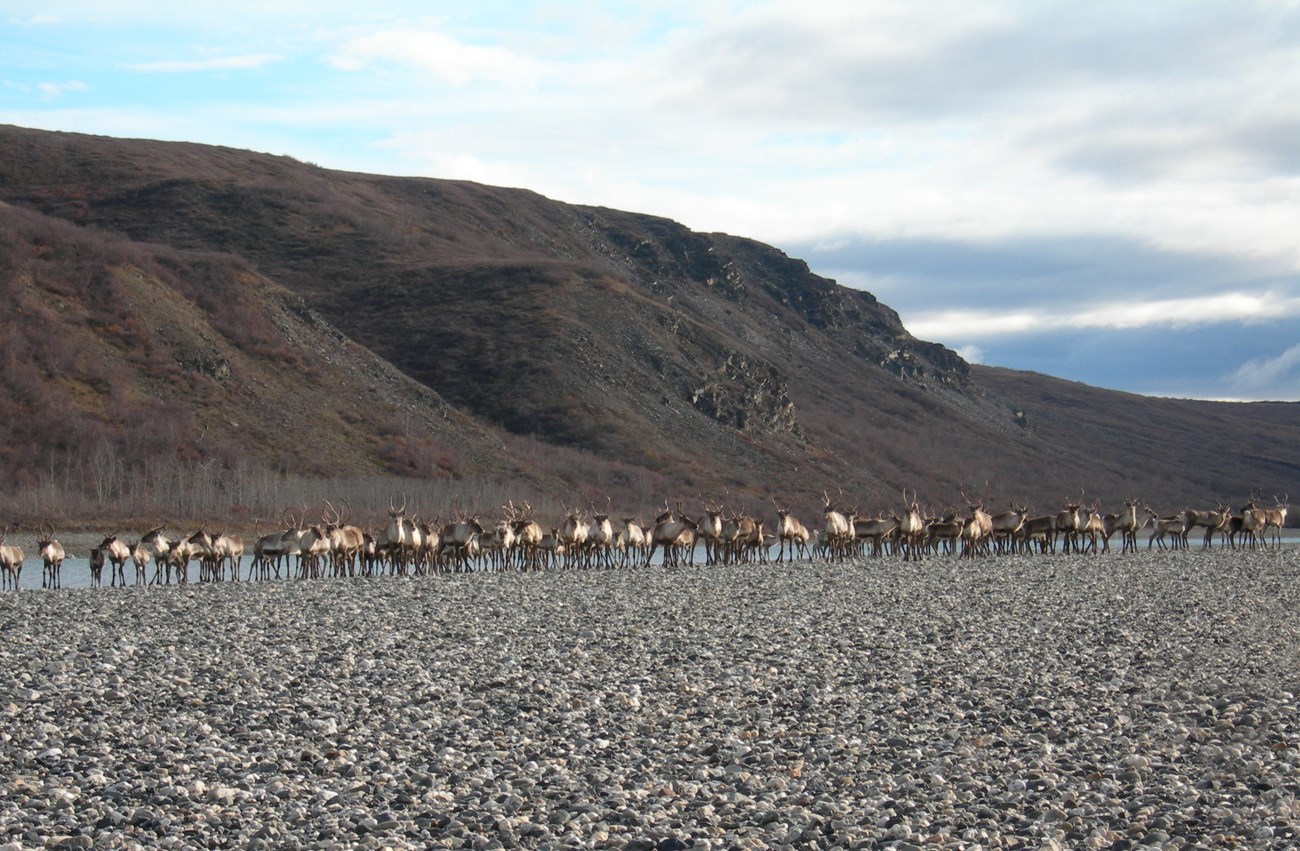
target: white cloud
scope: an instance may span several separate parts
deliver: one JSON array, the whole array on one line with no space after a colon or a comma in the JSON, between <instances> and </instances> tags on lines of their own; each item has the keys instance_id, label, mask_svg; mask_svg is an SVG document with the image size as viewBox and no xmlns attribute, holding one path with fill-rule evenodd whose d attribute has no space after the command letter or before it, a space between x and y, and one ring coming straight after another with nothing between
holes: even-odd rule
<instances>
[{"instance_id":1,"label":"white cloud","mask_svg":"<svg viewBox=\"0 0 1300 851\"><path fill-rule=\"evenodd\" d=\"M660 212L709 228L737 231L774 241L804 241L831 233L993 239L1015 234L1059 234L1086 230L1135 236L1172 249L1205 248L1286 256L1300 269L1300 251L1292 236L1298 185L1284 175L1258 171L1263 158L1240 140L1276 138L1248 130L1286 115L1297 91L1296 48L1269 28L1287 29L1284 17L1210 4L1171 19L1111 7L1104 13L1071 4L944 6L887 3L818 5L779 3L738 11L646 53L629 53L629 69L595 79L616 81L649 112L655 126L691 126L697 136L687 145L666 147L663 154L715 166L692 201ZM751 199L745 218L726 218L726 195ZM1136 161L1150 166L1142 181L1112 180ZM1220 40L1240 46L1241 52L1220 49ZM1095 153L1084 169L1081 153Z\"/></svg>"},{"instance_id":2,"label":"white cloud","mask_svg":"<svg viewBox=\"0 0 1300 851\"><path fill-rule=\"evenodd\" d=\"M1030 310L1011 310L995 308L950 310L915 313L902 317L908 330L919 338L953 344L1025 333L1037 333L1066 328L1080 329L1087 328L1130 330L1152 326L1183 328L1227 323L1260 322L1300 316L1300 297L1271 292L1259 293L1228 293L1210 296L1142 301L1140 296L1104 304L1070 303L1068 299L1055 306Z\"/></svg>"},{"instance_id":3,"label":"white cloud","mask_svg":"<svg viewBox=\"0 0 1300 851\"><path fill-rule=\"evenodd\" d=\"M1253 359L1243 364L1232 373L1228 382L1230 390L1242 398L1300 399L1300 343L1286 350L1276 357Z\"/></svg>"},{"instance_id":4,"label":"white cloud","mask_svg":"<svg viewBox=\"0 0 1300 851\"><path fill-rule=\"evenodd\" d=\"M58 15L48 14L37 14L22 18L10 18L8 22L16 26L31 27L41 27L54 26L63 23L64 19Z\"/></svg>"},{"instance_id":5,"label":"white cloud","mask_svg":"<svg viewBox=\"0 0 1300 851\"><path fill-rule=\"evenodd\" d=\"M483 46L463 43L441 32L427 31L389 30L358 37L349 41L329 57L328 64L339 70L353 72L377 66L393 66L413 68L432 75L454 85L461 86L478 81L518 84L533 82L537 67L532 59L499 46Z\"/></svg>"},{"instance_id":6,"label":"white cloud","mask_svg":"<svg viewBox=\"0 0 1300 851\"><path fill-rule=\"evenodd\" d=\"M519 187L538 191L538 186L532 182L528 172L511 164L489 160L468 152L451 150L433 134L402 135L382 144L386 146L392 145L411 149L413 157L417 157L424 163L421 169L446 179L465 180L497 186Z\"/></svg>"},{"instance_id":7,"label":"white cloud","mask_svg":"<svg viewBox=\"0 0 1300 851\"><path fill-rule=\"evenodd\" d=\"M56 98L70 92L83 92L89 90L89 86L83 82L74 80L60 83L42 82L36 85L37 90L48 100Z\"/></svg>"},{"instance_id":8,"label":"white cloud","mask_svg":"<svg viewBox=\"0 0 1300 851\"><path fill-rule=\"evenodd\" d=\"M973 345L959 346L955 351L958 355L968 362L976 364L983 363L984 356L984 352L980 347Z\"/></svg>"},{"instance_id":9,"label":"white cloud","mask_svg":"<svg viewBox=\"0 0 1300 851\"><path fill-rule=\"evenodd\" d=\"M230 70L243 70L259 68L281 60L281 57L270 54L244 54L246 55L225 56L194 60L171 60L132 64L127 66L130 70L142 73L179 73Z\"/></svg>"}]
</instances>

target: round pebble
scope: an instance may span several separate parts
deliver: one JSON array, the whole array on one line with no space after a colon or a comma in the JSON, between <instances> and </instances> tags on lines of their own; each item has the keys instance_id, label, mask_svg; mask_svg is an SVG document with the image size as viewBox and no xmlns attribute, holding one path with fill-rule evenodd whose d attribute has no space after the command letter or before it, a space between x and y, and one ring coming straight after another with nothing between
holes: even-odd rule
<instances>
[{"instance_id":1,"label":"round pebble","mask_svg":"<svg viewBox=\"0 0 1300 851\"><path fill-rule=\"evenodd\" d=\"M1300 719L1295 694L1300 655L1300 547L1280 551L903 561L473 575L10 593L0 600L0 847L290 847L952 848L1295 847L1300 841Z\"/></svg>"}]
</instances>

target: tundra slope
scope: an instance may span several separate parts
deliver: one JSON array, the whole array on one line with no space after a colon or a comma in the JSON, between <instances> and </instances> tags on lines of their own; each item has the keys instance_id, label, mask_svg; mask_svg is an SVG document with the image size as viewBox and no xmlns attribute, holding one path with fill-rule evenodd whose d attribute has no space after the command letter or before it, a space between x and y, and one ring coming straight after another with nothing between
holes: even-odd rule
<instances>
[{"instance_id":1,"label":"tundra slope","mask_svg":"<svg viewBox=\"0 0 1300 851\"><path fill-rule=\"evenodd\" d=\"M1124 395L1097 391L1091 416L1058 401L1064 394L1034 378L972 369L949 349L912 338L894 312L869 294L837 286L774 248L734 236L698 233L653 216L559 203L526 191L449 181L381 177L330 171L285 158L215 147L39 132L0 127L0 200L175 250L235 254L349 336L480 421L553 445L583 448L616 465L622 481L661 475L684 493L730 488L756 498L789 493L805 514L820 491L839 486L868 500L893 500L903 487L941 494L987 482L988 497L1045 502L1082 487L1093 494L1141 493L1152 501L1187 499L1207 493L1298 492L1300 472L1281 450L1300 430L1300 406L1203 408L1168 402L1157 413ZM597 477L577 484L601 494Z\"/></svg>"}]
</instances>

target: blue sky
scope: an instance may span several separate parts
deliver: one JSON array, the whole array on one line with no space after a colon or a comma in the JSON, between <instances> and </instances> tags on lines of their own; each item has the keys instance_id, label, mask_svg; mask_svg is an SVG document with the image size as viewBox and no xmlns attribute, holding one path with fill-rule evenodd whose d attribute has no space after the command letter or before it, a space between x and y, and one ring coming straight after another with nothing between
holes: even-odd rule
<instances>
[{"instance_id":1,"label":"blue sky","mask_svg":"<svg viewBox=\"0 0 1300 851\"><path fill-rule=\"evenodd\" d=\"M664 215L701 231L723 231L771 242L843 284L867 289L899 311L910 330L978 360L1141 393L1204 398L1300 400L1300 5L1296 1L1148 2L837 2L347 2L282 0L162 6L153 2L0 2L0 123L116 136L204 142L286 155L336 169L463 179L528 188L556 199Z\"/></svg>"}]
</instances>

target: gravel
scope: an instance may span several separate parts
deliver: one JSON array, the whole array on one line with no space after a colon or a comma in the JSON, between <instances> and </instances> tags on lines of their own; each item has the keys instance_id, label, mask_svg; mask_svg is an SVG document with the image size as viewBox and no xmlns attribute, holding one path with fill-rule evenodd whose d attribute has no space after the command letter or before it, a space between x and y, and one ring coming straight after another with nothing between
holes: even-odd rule
<instances>
[{"instance_id":1,"label":"gravel","mask_svg":"<svg viewBox=\"0 0 1300 851\"><path fill-rule=\"evenodd\" d=\"M1276 552L933 560L463 576L24 592L0 596L0 851L21 848L426 848L1109 848L1294 847L1300 839L1300 547Z\"/></svg>"}]
</instances>

